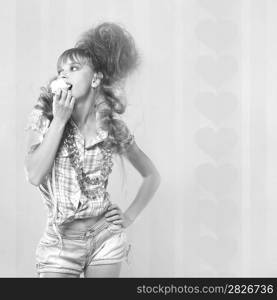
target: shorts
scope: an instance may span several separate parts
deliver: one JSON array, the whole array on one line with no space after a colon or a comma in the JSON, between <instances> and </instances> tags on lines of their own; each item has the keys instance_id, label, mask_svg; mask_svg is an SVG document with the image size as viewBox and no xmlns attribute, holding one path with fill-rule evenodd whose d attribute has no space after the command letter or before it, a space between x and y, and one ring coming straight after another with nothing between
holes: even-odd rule
<instances>
[{"instance_id":1,"label":"shorts","mask_svg":"<svg viewBox=\"0 0 277 300\"><path fill-rule=\"evenodd\" d=\"M79 276L88 266L103 264L111 264L126 261L129 265L128 256L131 245L128 243L126 235L126 229L120 225L116 225L102 218L90 228L85 231L78 231L66 230L66 232L58 229L62 239L60 240L53 228L53 225L48 224L43 235L38 244L35 255L36 257L36 267L38 275L43 272L54 272L72 274Z\"/></svg>"}]
</instances>

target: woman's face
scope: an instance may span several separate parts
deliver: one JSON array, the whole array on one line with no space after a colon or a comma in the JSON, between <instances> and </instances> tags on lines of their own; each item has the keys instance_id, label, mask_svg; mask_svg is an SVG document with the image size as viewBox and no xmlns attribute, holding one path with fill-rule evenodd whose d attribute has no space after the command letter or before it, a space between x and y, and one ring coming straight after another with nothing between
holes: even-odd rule
<instances>
[{"instance_id":1,"label":"woman's face","mask_svg":"<svg viewBox=\"0 0 277 300\"><path fill-rule=\"evenodd\" d=\"M76 100L87 97L89 94L91 90L91 86L93 75L94 73L92 69L87 63L74 61L67 59L67 61L59 66L58 70L58 76L59 78L63 78L65 82L72 85L72 95Z\"/></svg>"}]
</instances>

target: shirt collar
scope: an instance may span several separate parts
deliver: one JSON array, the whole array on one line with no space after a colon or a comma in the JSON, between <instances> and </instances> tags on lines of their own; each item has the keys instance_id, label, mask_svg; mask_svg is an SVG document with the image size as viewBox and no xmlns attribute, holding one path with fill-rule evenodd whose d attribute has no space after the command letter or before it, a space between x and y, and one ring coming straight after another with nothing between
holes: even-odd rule
<instances>
[{"instance_id":1,"label":"shirt collar","mask_svg":"<svg viewBox=\"0 0 277 300\"><path fill-rule=\"evenodd\" d=\"M92 146L100 142L101 142L107 138L108 134L108 130L103 130L100 126L100 121L99 114L100 113L96 112L96 138L92 140L91 139L87 142L86 147L87 148ZM79 129L77 125L70 116L70 121L72 125L73 125L80 137L81 136L83 140L84 138Z\"/></svg>"}]
</instances>

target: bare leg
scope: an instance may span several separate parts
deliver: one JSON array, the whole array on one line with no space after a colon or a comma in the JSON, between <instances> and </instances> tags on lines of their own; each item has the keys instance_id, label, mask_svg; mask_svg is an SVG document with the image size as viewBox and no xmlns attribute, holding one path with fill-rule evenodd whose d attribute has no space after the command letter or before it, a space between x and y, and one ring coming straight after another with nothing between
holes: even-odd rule
<instances>
[{"instance_id":1,"label":"bare leg","mask_svg":"<svg viewBox=\"0 0 277 300\"><path fill-rule=\"evenodd\" d=\"M39 276L41 278L78 278L81 276L72 274L65 273L49 272L43 272L45 273L40 273Z\"/></svg>"},{"instance_id":2,"label":"bare leg","mask_svg":"<svg viewBox=\"0 0 277 300\"><path fill-rule=\"evenodd\" d=\"M108 278L110 277L115 278L119 277L121 268L121 262L118 263L97 265L88 266L85 271L84 273L84 277L87 278Z\"/></svg>"}]
</instances>

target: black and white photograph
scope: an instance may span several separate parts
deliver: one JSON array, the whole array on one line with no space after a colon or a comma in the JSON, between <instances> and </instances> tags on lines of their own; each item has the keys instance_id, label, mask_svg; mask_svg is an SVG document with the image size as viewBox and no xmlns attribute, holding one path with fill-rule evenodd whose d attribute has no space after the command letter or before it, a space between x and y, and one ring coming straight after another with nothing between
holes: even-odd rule
<instances>
[{"instance_id":1,"label":"black and white photograph","mask_svg":"<svg viewBox=\"0 0 277 300\"><path fill-rule=\"evenodd\" d=\"M1 72L1 163L2 169L0 222L1 234L0 277L23 278L277 278L277 134L277 1L270 0L41 0L2 1L1 16L2 55Z\"/></svg>"}]
</instances>

